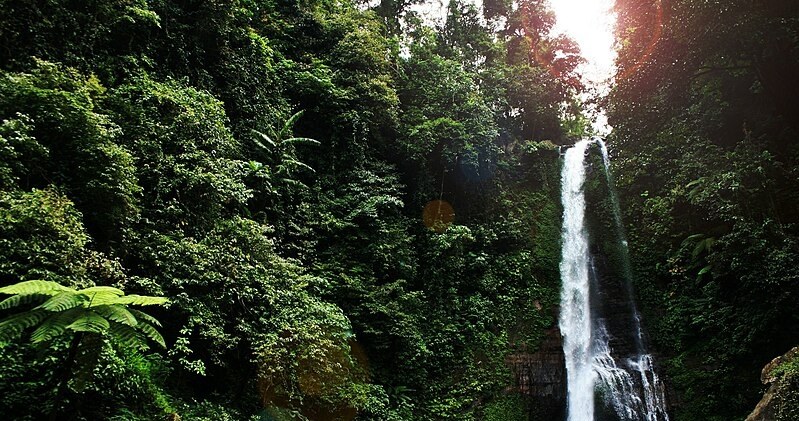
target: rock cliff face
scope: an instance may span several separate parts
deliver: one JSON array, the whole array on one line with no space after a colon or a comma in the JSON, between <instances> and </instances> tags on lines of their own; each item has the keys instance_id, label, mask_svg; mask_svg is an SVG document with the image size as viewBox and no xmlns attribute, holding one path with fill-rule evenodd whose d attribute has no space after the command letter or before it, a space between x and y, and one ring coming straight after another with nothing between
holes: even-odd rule
<instances>
[{"instance_id":1,"label":"rock cliff face","mask_svg":"<svg viewBox=\"0 0 799 421\"><path fill-rule=\"evenodd\" d=\"M784 376L790 376L790 373L786 374L775 372L776 368L784 364L795 363L799 356L799 347L795 347L787 353L776 358L764 367L761 373L761 380L764 385L769 385L768 389L761 400L757 405L754 410L746 419L746 421L771 421L792 420L791 415L799 411L796 407L797 403L794 399L799 395L799 391L795 390L796 384L796 379L785 379Z\"/></svg>"},{"instance_id":2,"label":"rock cliff face","mask_svg":"<svg viewBox=\"0 0 799 421\"><path fill-rule=\"evenodd\" d=\"M534 421L556 421L565 419L566 401L566 384L565 361L562 346L562 340L558 327L553 327L535 352L520 352L509 356L506 361L513 374L514 380L511 392L520 393L525 399L529 420Z\"/></svg>"}]
</instances>

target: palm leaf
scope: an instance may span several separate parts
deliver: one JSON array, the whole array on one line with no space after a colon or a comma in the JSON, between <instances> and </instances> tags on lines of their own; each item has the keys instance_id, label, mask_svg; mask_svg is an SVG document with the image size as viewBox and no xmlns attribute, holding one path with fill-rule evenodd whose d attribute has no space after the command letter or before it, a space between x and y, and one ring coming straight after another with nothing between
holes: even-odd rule
<instances>
[{"instance_id":1,"label":"palm leaf","mask_svg":"<svg viewBox=\"0 0 799 421\"><path fill-rule=\"evenodd\" d=\"M113 303L114 304L147 306L148 305L163 305L168 303L170 301L164 297L142 296L133 294L117 298Z\"/></svg>"},{"instance_id":2,"label":"palm leaf","mask_svg":"<svg viewBox=\"0 0 799 421\"><path fill-rule=\"evenodd\" d=\"M97 307L92 307L92 309L102 316L106 318L107 320L131 326L135 326L138 322L137 318L128 310L122 306L118 305L104 305Z\"/></svg>"},{"instance_id":3,"label":"palm leaf","mask_svg":"<svg viewBox=\"0 0 799 421\"><path fill-rule=\"evenodd\" d=\"M322 145L320 144L322 143L315 139L304 137L292 137L282 141L281 143L286 144L307 144Z\"/></svg>"},{"instance_id":4,"label":"palm leaf","mask_svg":"<svg viewBox=\"0 0 799 421\"><path fill-rule=\"evenodd\" d=\"M697 233L699 234L694 234L688 237L683 240L683 243L696 240L699 239L701 239L705 237L705 234L701 233Z\"/></svg>"},{"instance_id":5,"label":"palm leaf","mask_svg":"<svg viewBox=\"0 0 799 421\"><path fill-rule=\"evenodd\" d=\"M37 310L33 310L13 315L0 322L0 342L6 342L21 335L24 330L37 324L50 314L49 312L39 309Z\"/></svg>"},{"instance_id":6,"label":"palm leaf","mask_svg":"<svg viewBox=\"0 0 799 421\"><path fill-rule=\"evenodd\" d=\"M63 334L67 328L67 326L74 322L85 310L81 308L74 308L67 311L53 314L46 318L31 335L31 342L36 343L45 342Z\"/></svg>"},{"instance_id":7,"label":"palm leaf","mask_svg":"<svg viewBox=\"0 0 799 421\"><path fill-rule=\"evenodd\" d=\"M139 310L133 309L128 310L138 319L144 320L152 325L160 327L162 326L160 322L154 317L150 315Z\"/></svg>"},{"instance_id":8,"label":"palm leaf","mask_svg":"<svg viewBox=\"0 0 799 421\"><path fill-rule=\"evenodd\" d=\"M276 147L276 143L267 135L266 134L256 130L252 130L258 135L273 148ZM253 139L253 141L256 145L265 150L270 151L271 149L256 139Z\"/></svg>"},{"instance_id":9,"label":"palm leaf","mask_svg":"<svg viewBox=\"0 0 799 421\"><path fill-rule=\"evenodd\" d=\"M63 286L55 282L40 280L30 280L0 288L0 293L12 295L29 295L33 294L44 295L55 295L62 292L69 291L74 291L74 289Z\"/></svg>"},{"instance_id":10,"label":"palm leaf","mask_svg":"<svg viewBox=\"0 0 799 421\"><path fill-rule=\"evenodd\" d=\"M110 327L108 320L93 311L88 311L79 318L69 325L66 328L78 332L88 332L102 334L108 331Z\"/></svg>"},{"instance_id":11,"label":"palm leaf","mask_svg":"<svg viewBox=\"0 0 799 421\"><path fill-rule=\"evenodd\" d=\"M58 312L67 310L79 306L81 306L86 299L85 297L72 291L66 291L57 294L35 308L42 309L53 312Z\"/></svg>"},{"instance_id":12,"label":"palm leaf","mask_svg":"<svg viewBox=\"0 0 799 421\"><path fill-rule=\"evenodd\" d=\"M140 322L135 328L140 331L155 342L159 344L162 348L166 348L166 344L164 339L160 333L152 326L144 322Z\"/></svg>"},{"instance_id":13,"label":"palm leaf","mask_svg":"<svg viewBox=\"0 0 799 421\"><path fill-rule=\"evenodd\" d=\"M304 111L300 110L291 116L285 123L283 127L280 131L278 137L281 139L285 138L291 131L294 125L298 119L302 116Z\"/></svg>"},{"instance_id":14,"label":"palm leaf","mask_svg":"<svg viewBox=\"0 0 799 421\"><path fill-rule=\"evenodd\" d=\"M303 168L315 173L314 169L308 165L300 161L298 161L292 158L285 158L282 162L287 163L294 167L298 167Z\"/></svg>"}]
</instances>

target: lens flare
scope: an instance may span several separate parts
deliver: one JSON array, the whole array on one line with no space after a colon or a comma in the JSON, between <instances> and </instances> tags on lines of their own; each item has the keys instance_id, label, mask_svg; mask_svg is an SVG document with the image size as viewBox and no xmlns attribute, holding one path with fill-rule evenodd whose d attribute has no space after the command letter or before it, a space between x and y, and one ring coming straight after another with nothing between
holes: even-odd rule
<instances>
[{"instance_id":1,"label":"lens flare","mask_svg":"<svg viewBox=\"0 0 799 421\"><path fill-rule=\"evenodd\" d=\"M448 202L441 200L435 200L428 203L423 210L423 224L429 229L438 233L443 233L454 222L455 214L453 207Z\"/></svg>"},{"instance_id":2,"label":"lens flare","mask_svg":"<svg viewBox=\"0 0 799 421\"><path fill-rule=\"evenodd\" d=\"M657 44L661 38L663 29L663 9L661 0L657 0L654 5L655 6L654 21L650 28L651 33L648 44L641 55L630 68L625 70L617 76L617 80L621 80L626 79L633 75L649 58L652 54Z\"/></svg>"}]
</instances>

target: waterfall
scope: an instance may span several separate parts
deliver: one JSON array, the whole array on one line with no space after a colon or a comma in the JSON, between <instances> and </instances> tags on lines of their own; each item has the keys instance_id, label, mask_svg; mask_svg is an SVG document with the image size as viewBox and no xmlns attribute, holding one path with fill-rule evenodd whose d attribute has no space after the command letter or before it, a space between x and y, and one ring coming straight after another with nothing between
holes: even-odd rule
<instances>
[{"instance_id":1,"label":"waterfall","mask_svg":"<svg viewBox=\"0 0 799 421\"><path fill-rule=\"evenodd\" d=\"M627 243L622 224L619 202L614 190L609 165L609 156L604 142L598 139L580 141L565 152L561 180L561 197L563 206L562 253L560 268L562 282L559 324L562 333L567 375L567 405L568 421L595 421L595 402L601 402L619 421L670 421L665 409L664 386L656 374L652 356L647 353L638 311L634 301ZM610 197L616 233L621 245L622 275L624 284L623 295L628 307L625 314L629 315L629 332L620 332L633 339L630 355L619 355L610 345L612 335L596 301L601 295L597 293L602 287L593 258L589 250L589 235L586 225L586 201L583 189L586 176L585 156L592 144L599 145ZM594 401L598 392L602 400Z\"/></svg>"},{"instance_id":2,"label":"waterfall","mask_svg":"<svg viewBox=\"0 0 799 421\"><path fill-rule=\"evenodd\" d=\"M560 268L562 282L559 324L562 333L567 375L567 399L568 421L593 421L594 407L594 392L595 374L593 368L591 346L592 328L590 304L588 240L585 224L585 197L582 190L585 178L584 155L589 143L584 139L565 152L561 183L562 187L561 196L563 206L562 253Z\"/></svg>"}]
</instances>

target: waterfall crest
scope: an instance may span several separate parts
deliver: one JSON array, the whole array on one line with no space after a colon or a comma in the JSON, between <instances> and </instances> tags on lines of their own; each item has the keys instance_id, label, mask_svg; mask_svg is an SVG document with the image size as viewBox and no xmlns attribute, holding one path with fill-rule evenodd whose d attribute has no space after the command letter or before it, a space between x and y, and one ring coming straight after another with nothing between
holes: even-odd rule
<instances>
[{"instance_id":1,"label":"waterfall crest","mask_svg":"<svg viewBox=\"0 0 799 421\"><path fill-rule=\"evenodd\" d=\"M664 386L656 374L652 357L646 350L640 319L631 285L631 273L626 239L621 222L620 206L614 190L609 165L609 156L604 142L598 139L580 141L565 151L561 177L563 213L561 273L562 282L559 324L563 340L567 374L567 407L568 421L596 421L595 402L604 402L606 416L613 414L619 421L670 421L666 411ZM585 156L592 144L597 144L601 152L615 227L617 235L622 247L622 273L625 299L629 308L625 309L631 321L626 335L632 338L631 350L626 356L615 353L611 346L611 333L596 301L602 296L598 292L602 287L589 247L589 235L586 223L586 202L584 190L586 175Z\"/></svg>"}]
</instances>

